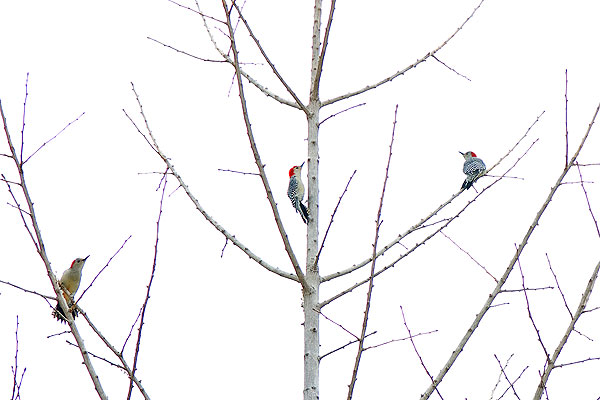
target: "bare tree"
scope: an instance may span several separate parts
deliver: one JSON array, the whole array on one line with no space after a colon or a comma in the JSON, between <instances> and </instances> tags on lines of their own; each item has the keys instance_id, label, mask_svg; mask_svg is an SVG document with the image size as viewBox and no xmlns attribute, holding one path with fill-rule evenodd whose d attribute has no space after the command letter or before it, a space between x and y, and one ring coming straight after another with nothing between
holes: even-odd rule
<instances>
[{"instance_id":1,"label":"bare tree","mask_svg":"<svg viewBox=\"0 0 600 400\"><path fill-rule=\"evenodd\" d=\"M295 284L302 296L303 320L303 399L315 400L320 397L321 362L326 357L334 357L356 348L353 365L347 365L348 381L347 400L352 399L360 385L359 373L368 367L363 364L365 352L400 342L408 343L417 360L412 361L428 380L420 399L444 398L442 383L476 333L490 310L504 305L498 301L502 295L514 302L522 298L525 302L519 311L526 312L536 346L543 355L543 365L532 359L517 375L511 368L517 361L494 353L493 362L499 366L497 382L490 388L491 398L501 398L508 392L518 399L535 392L534 399L540 399L549 386L550 373L555 369L600 360L594 353L576 361L559 363L558 359L573 332L585 337L574 325L586 315L597 309L588 307L600 265L593 268L576 310L572 312L547 255L548 265L556 286L537 286L526 280L527 263L521 257L561 188L580 186L598 237L600 233L584 175L587 166L593 167L597 160L582 164L578 161L592 131L600 106L596 108L578 144L573 146L567 123L567 93L565 89L565 129L564 164L548 194L539 206L526 232L519 238L511 257L503 261L504 271L483 264L450 230L483 199L493 197L507 181L520 173L517 168L539 141L529 136L545 113L539 114L527 128L513 135L517 140L501 152L502 156L493 165L490 159L486 176L478 181L474 195L461 189L425 213L405 212L409 223L404 225L386 219L386 192L397 183L389 180L395 144L403 132L398 127L402 111L397 104L389 117L390 132L377 132L391 137L378 204L361 206L362 213L375 216L374 237L370 254L350 265L322 268L328 249L326 242L356 173L356 165L341 194L326 190L327 197L340 196L329 218L322 218L320 193L324 191L319 172L321 126L327 121L366 103L350 105L324 117L321 111L329 106L373 92L403 77L407 80L415 67L432 60L459 79L470 78L441 59L440 53L476 15L485 1L480 1L451 34L414 62L357 89L322 99L322 77L336 9L336 0L325 4L320 0L314 0L308 93L302 94L275 65L276 57L263 47L251 19L245 17L243 6L234 1L220 0L220 13L208 15L197 0L194 8L171 1L194 15L204 29L219 58L200 57L150 37L154 42L200 61L230 67L233 75L232 91L239 95L239 110L256 170L240 172L226 167L220 171L244 174L244 178L260 179L280 242L272 249L282 248L289 264L270 261L273 256L252 248L237 232L241 226L224 226L202 205L207 193L194 191L175 164L178 154L169 154L159 144L165 132L152 128L153 116L144 109L144 87L131 85L139 116L127 109L123 109L126 118L164 165L158 172L160 199L149 278L139 310L119 350L77 303L127 243L128 237L69 309L63 297L62 290L50 265L25 177L25 164L63 131L50 138L28 156L24 150L25 106L19 145L14 145L15 134L11 132L0 102L8 153L3 155L14 164L13 174L2 176L12 200L10 204L17 212L44 265L55 295L50 297L3 280L8 285L47 300L58 300L64 310L77 309L95 336L104 346L105 356L87 349L71 312L67 312L69 328L98 396L108 399L101 382L102 375L96 372L92 359L124 372L128 384L127 399L139 395L146 399L151 397L139 378L143 326L148 320L152 285L161 266L158 258L160 226L168 180L176 183L172 193L185 194L199 214L226 239L221 257L230 243L266 271ZM451 244L462 255L466 255L493 287L481 306L470 300L479 310L472 322L460 328L464 333L456 345L446 348L447 353L432 363L418 341L438 331L414 327L409 308L401 306L395 318L402 322L404 335L394 331L392 339L383 339L371 326L375 284L423 250L426 244L438 241ZM290 108L305 119L309 222L306 226L306 248L295 247L288 236L277 198L284 189L271 187L267 160L260 151L260 132L254 129L251 91L263 94L283 108ZM560 296L570 316L562 337L554 349L539 320L532 296L547 289ZM365 295L361 310L347 310L360 316L360 323L351 324L327 308L350 297L350 293ZM330 350L321 348L322 321L352 337ZM246 66L259 64L259 72L277 81L281 92L271 89ZM22 382L17 382L18 339L13 372L13 398L18 398ZM519 288L508 288L508 282L516 265L520 272ZM131 365L124 350L138 327ZM534 366L539 372L534 386L522 379ZM579 171L574 182L566 181L573 175L574 167ZM306 252L306 263L302 265L300 251ZM326 225L325 234L320 235L318 228ZM498 344L484 338L492 349ZM193 295L185 298L186 303L195 301ZM496 397L496 392L503 388L505 392ZM248 53L257 55L241 59Z\"/></svg>"}]
</instances>

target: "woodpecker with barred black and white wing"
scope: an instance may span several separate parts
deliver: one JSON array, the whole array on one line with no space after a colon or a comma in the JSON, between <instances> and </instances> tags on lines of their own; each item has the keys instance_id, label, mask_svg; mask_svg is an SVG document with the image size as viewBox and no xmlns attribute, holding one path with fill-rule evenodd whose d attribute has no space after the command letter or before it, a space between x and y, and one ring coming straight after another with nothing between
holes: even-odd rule
<instances>
[{"instance_id":1,"label":"woodpecker with barred black and white wing","mask_svg":"<svg viewBox=\"0 0 600 400\"><path fill-rule=\"evenodd\" d=\"M303 221L306 225L308 222L308 211L306 207L302 202L304 196L305 190L304 186L301 179L301 171L304 161L300 166L296 166L292 167L289 171L289 175L288 196L291 202L297 213L300 213Z\"/></svg>"},{"instance_id":2,"label":"woodpecker with barred black and white wing","mask_svg":"<svg viewBox=\"0 0 600 400\"><path fill-rule=\"evenodd\" d=\"M82 269L86 261L89 257L89 255L84 258L78 258L73 261L69 269L65 270L59 282L63 290L66 303L70 306L72 305L74 296L79 287L82 273ZM61 308L59 301L52 314L58 320L62 322L66 322L66 312ZM77 317L77 312L75 308L72 312L73 318Z\"/></svg>"},{"instance_id":3,"label":"woodpecker with barred black and white wing","mask_svg":"<svg viewBox=\"0 0 600 400\"><path fill-rule=\"evenodd\" d=\"M463 183L461 188L466 190L472 187L473 183L482 176L486 173L486 167L484 162L479 158L478 159L474 152L470 151L463 153L459 151L460 155L461 153L465 159L463 167L463 172L468 176Z\"/></svg>"}]
</instances>

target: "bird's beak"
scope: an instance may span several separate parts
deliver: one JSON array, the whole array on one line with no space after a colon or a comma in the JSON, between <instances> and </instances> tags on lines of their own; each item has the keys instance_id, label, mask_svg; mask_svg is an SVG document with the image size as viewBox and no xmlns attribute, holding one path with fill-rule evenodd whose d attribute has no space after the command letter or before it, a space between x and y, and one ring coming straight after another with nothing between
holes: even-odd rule
<instances>
[{"instance_id":1,"label":"bird's beak","mask_svg":"<svg viewBox=\"0 0 600 400\"><path fill-rule=\"evenodd\" d=\"M302 168L305 162L303 162L300 166L300 168Z\"/></svg>"},{"instance_id":2,"label":"bird's beak","mask_svg":"<svg viewBox=\"0 0 600 400\"><path fill-rule=\"evenodd\" d=\"M87 256L82 260L86 261L88 259L90 255Z\"/></svg>"},{"instance_id":3,"label":"bird's beak","mask_svg":"<svg viewBox=\"0 0 600 400\"><path fill-rule=\"evenodd\" d=\"M465 153L464 153L460 151L459 152L460 154L464 156Z\"/></svg>"}]
</instances>

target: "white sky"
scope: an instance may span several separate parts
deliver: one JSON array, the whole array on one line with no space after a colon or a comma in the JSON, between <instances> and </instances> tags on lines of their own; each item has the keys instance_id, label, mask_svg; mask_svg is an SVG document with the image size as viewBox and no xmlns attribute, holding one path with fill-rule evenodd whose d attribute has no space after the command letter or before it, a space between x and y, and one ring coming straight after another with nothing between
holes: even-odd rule
<instances>
[{"instance_id":1,"label":"white sky","mask_svg":"<svg viewBox=\"0 0 600 400\"><path fill-rule=\"evenodd\" d=\"M86 114L27 163L25 171L49 257L58 276L77 257L89 255L81 288L85 288L130 234L132 238L79 303L111 342L120 349L143 301L152 263L160 192L156 190L160 176L138 174L165 169L122 112L142 123L130 83L134 83L155 136L207 212L270 264L292 272L258 178L222 172L218 168L255 172L230 65L201 62L156 44L148 36L203 58L218 58L198 16L167 1L44 1L0 2L0 97L14 141L20 138L26 75L29 71L24 154L28 155L82 113ZM494 186L445 231L495 276L501 275L564 165L565 117L565 68L568 72L568 118L571 155L584 133L600 100L599 3L591 1L485 1L473 20L436 56L472 81L464 79L432 59L375 91L322 109L322 118L356 104L367 103L322 124L320 139L320 236L324 234L332 211L353 170L358 169L329 234L319 267L325 275L366 259L369 254L396 103L400 106L380 243L387 243L455 193L463 182L461 151L472 150L492 166L545 110L525 143L502 165L503 172L537 137L539 141L511 174L525 180L507 179ZM208 224L180 189L165 200L157 268L145 322L138 375L152 398L271 399L300 398L302 389L302 314L300 286L267 272L230 244L220 258L225 239ZM437 374L494 287L492 279L442 235L437 237L376 281L369 331L377 331L367 345L407 336L398 306L402 305L413 333L439 330L415 341L431 374ZM325 64L321 94L323 100L363 87L407 66L439 46L469 15L478 2L429 0L417 2L338 2ZM95 398L93 386L69 335L53 336L65 328L51 318L51 308L41 298L1 285L0 300L0 393L11 393L16 315L19 319L19 368L27 367L21 393L23 398L64 398L67 384L69 398ZM527 315L522 293L502 294L480 327L439 389L445 399L488 399L499 374L496 354L503 362L514 353L507 372L513 380L528 366L516 387L521 398L532 397L545 358ZM521 258L528 287L555 286L545 256L549 256L572 311L598 259L599 242L580 185L562 186ZM287 231L301 263L305 260L305 229L286 198L288 168L306 159L306 123L301 112L275 102L246 84L250 115L261 155ZM303 100L307 101L313 5L309 2L247 0L244 13L277 68ZM418 398L429 382L409 342L401 342L364 353L355 398ZM53 294L43 266L4 187L0 192L0 279L47 294ZM551 399L598 399L599 360L554 371L549 385ZM547 348L552 352L570 320L557 289L530 292L531 308ZM321 365L321 400L345 397L356 349L351 347L324 359ZM600 356L598 312L584 314L577 327L594 342L574 333L558 361L565 362ZM366 297L362 289L323 309L326 315L358 334ZM124 398L128 384L122 373L99 360L93 363L110 398ZM593 211L600 218L600 166L582 168ZM348 342L351 336L322 319L322 354ZM274 92L289 98L264 64L247 66L247 70ZM115 361L82 319L77 321L89 351ZM579 159L583 163L599 163L600 135L596 125ZM264 62L240 25L237 43L244 62ZM323 300L362 278L353 276L321 286ZM449 216L476 194L472 190L462 195L441 217ZM0 156L0 171L13 181L17 176L9 159ZM220 2L204 2L204 11L223 19ZM506 288L520 288L519 269L514 270ZM396 247L379 262L383 266L403 251ZM600 306L600 297L594 292L589 307ZM126 349L130 364L135 335ZM507 387L503 379L494 399ZM575 169L566 181L579 180ZM9 152L3 138L0 153ZM422 236L407 239L408 247ZM486 177L476 187L492 182Z\"/></svg>"}]
</instances>

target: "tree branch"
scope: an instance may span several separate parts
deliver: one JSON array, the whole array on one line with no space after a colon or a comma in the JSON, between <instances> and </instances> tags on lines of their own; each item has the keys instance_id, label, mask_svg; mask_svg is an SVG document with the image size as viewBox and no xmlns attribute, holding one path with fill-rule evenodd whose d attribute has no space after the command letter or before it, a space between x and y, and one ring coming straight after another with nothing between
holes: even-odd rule
<instances>
[{"instance_id":1,"label":"tree branch","mask_svg":"<svg viewBox=\"0 0 600 400\"><path fill-rule=\"evenodd\" d=\"M270 91L251 76L243 70L238 65L238 69L241 75L245 77L248 81L267 96L272 98L282 104L295 108L302 109L296 102L285 99L274 93ZM200 15L201 15L206 30L212 43L215 48L223 58L227 62L233 66L235 66L235 62L219 47L210 29L206 20L207 17L201 11L197 0L196 0L196 4Z\"/></svg>"},{"instance_id":2,"label":"tree branch","mask_svg":"<svg viewBox=\"0 0 600 400\"><path fill-rule=\"evenodd\" d=\"M549 194L534 218L532 223L524 236L513 257L496 287L486 300L481 310L477 315L456 348L452 353L446 364L445 364L432 384L421 397L421 400L428 399L453 365L456 360L477 328L479 324L502 288L512 271L514 266L524 249L553 197L570 168L575 162L580 152L588 137L600 108L600 103L596 110L586 133L582 139L579 147L573 156L570 162L558 178L555 184L551 189ZM544 387L541 381L540 386Z\"/></svg>"},{"instance_id":3,"label":"tree branch","mask_svg":"<svg viewBox=\"0 0 600 400\"><path fill-rule=\"evenodd\" d=\"M377 244L379 237L379 231L382 223L381 218L384 197L389 175L389 171L392 155L392 151L395 133L395 129L397 121L397 115L398 105L395 106L394 119L392 130L391 139L389 147L389 154L385 171L385 176L383 184L381 196L375 223L375 235L373 245L373 252L369 282L366 299L365 310L363 314L363 321L361 333L358 343L358 348L352 375L348 391L347 400L351 400L356 381L361 358L364 348L364 343L367 327L373 288L374 287L373 282L375 271L376 262Z\"/></svg>"},{"instance_id":4,"label":"tree branch","mask_svg":"<svg viewBox=\"0 0 600 400\"><path fill-rule=\"evenodd\" d=\"M306 107L292 89L283 78L278 71L273 63L272 63L256 37L253 33L249 25L243 16L239 8L234 0L233 5L236 9L241 20L245 24L246 28L252 39L253 39L259 50L271 68L273 72L288 92L294 99L299 107L307 114L310 113ZM230 31L231 37L232 42L233 40L233 33L234 32ZM238 61L236 57L235 62L238 65Z\"/></svg>"},{"instance_id":5,"label":"tree branch","mask_svg":"<svg viewBox=\"0 0 600 400\"><path fill-rule=\"evenodd\" d=\"M397 244L404 238L415 231L424 227L426 222L436 215L462 193L462 190L453 195L428 215L422 219L403 233L398 235L396 238L382 248L376 255L376 257L381 257L384 253ZM325 282L340 277L353 272L363 267L371 262L371 258L367 258L359 263L347 268L323 277L321 282ZM543 111L529 127L524 134L506 154L502 157L491 167L487 171L488 173L495 168L507 157L512 153L515 149L528 135L531 130L537 123L545 111ZM514 167L513 166L499 178L505 177L508 171Z\"/></svg>"},{"instance_id":6,"label":"tree branch","mask_svg":"<svg viewBox=\"0 0 600 400\"><path fill-rule=\"evenodd\" d=\"M269 271L285 278L297 281L297 277L293 274L281 270L269 264L252 252L249 248L223 227L205 211L193 194L181 176L176 170L168 158L160 148L150 128L142 107L141 102L132 82L132 90L134 93L149 136L150 140L146 137L125 110L123 110L124 113L139 133L147 142L153 150L158 154L174 177L178 180L180 187L182 187L198 211L203 215L205 219L230 241L258 264Z\"/></svg>"},{"instance_id":7,"label":"tree branch","mask_svg":"<svg viewBox=\"0 0 600 400\"><path fill-rule=\"evenodd\" d=\"M242 80L239 65L238 54L232 25L231 24L230 15L225 0L222 0L223 8L226 15L230 37L238 86L238 89L243 116L246 127L246 131L249 141L261 179L279 231L284 244L285 249L289 257L297 276L299 282L301 283L303 290L307 290L308 286L305 278L289 242L289 240L284 228L268 181L266 175L254 138L252 129L249 118L249 113L247 108Z\"/></svg>"},{"instance_id":8,"label":"tree branch","mask_svg":"<svg viewBox=\"0 0 600 400\"><path fill-rule=\"evenodd\" d=\"M70 311L57 280L51 268L49 260L47 256L42 238L41 231L38 225L32 201L25 180L22 161L20 162L15 150L6 122L4 111L0 101L0 111L4 124L4 128L7 142L11 151L12 157L19 174L21 188L29 210L29 216L36 238L32 238L38 253L43 261L54 291L62 309L66 311L67 322L76 341L83 359L83 362L86 367L98 395L102 400L107 400L107 396L103 389L98 376L95 371L81 336L74 322L73 317ZM21 143L21 150L23 147L23 143Z\"/></svg>"},{"instance_id":9,"label":"tree branch","mask_svg":"<svg viewBox=\"0 0 600 400\"><path fill-rule=\"evenodd\" d=\"M433 56L447 44L465 25L473 16L485 0L481 0L480 2L469 16L456 30L453 34L444 41L441 45L418 60L414 63L374 84L368 85L361 89L324 101L321 105L326 106L332 104L338 101L347 99L378 87L393 80L399 76L403 75L410 70L417 67L421 63L425 62L428 58Z\"/></svg>"}]
</instances>

